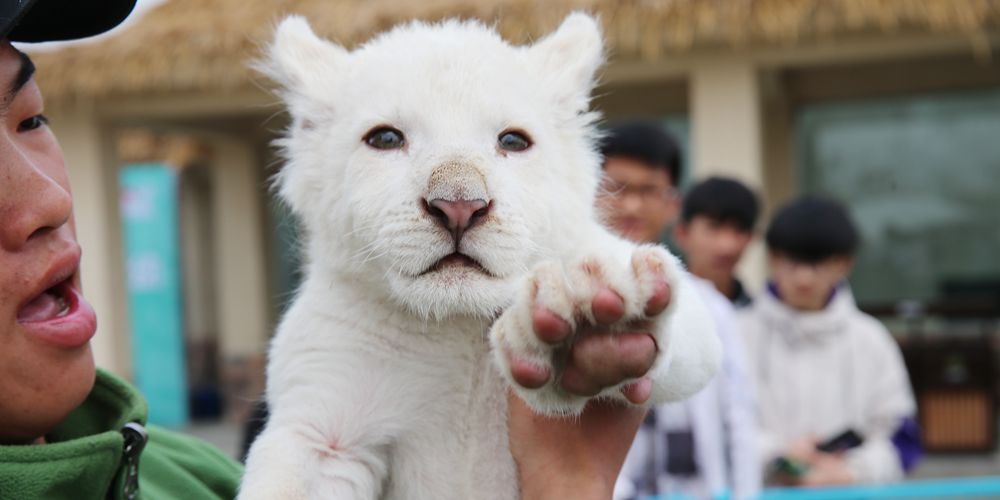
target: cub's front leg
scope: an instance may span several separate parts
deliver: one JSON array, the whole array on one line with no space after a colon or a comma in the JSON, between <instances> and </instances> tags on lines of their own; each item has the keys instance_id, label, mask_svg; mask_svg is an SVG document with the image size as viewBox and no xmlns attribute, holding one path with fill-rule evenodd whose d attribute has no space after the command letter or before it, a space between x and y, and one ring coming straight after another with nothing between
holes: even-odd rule
<instances>
[{"instance_id":1,"label":"cub's front leg","mask_svg":"<svg viewBox=\"0 0 1000 500\"><path fill-rule=\"evenodd\" d=\"M714 376L720 361L720 346L710 317L676 258L657 245L634 246L619 240L603 248L617 249L567 262L547 261L534 268L513 304L496 321L489 331L495 362L516 393L536 411L548 415L578 414L591 397L607 397L635 403L655 404L684 398L700 390ZM655 342L655 360L640 359L650 351L648 342ZM614 335L593 335L610 329Z\"/></svg>"},{"instance_id":2,"label":"cub's front leg","mask_svg":"<svg viewBox=\"0 0 1000 500\"><path fill-rule=\"evenodd\" d=\"M376 333L354 319L325 316L310 307L312 295L307 291L294 304L280 326L269 354L267 397L271 412L267 426L251 447L239 495L240 500L295 500L332 498L358 500L376 499L382 495L390 463L389 448L405 427L413 408L405 394L421 395L421 389L395 375L396 371L385 370L387 355L375 339ZM358 311L357 307L335 304L334 310ZM381 324L389 335L396 332Z\"/></svg>"},{"instance_id":3,"label":"cub's front leg","mask_svg":"<svg viewBox=\"0 0 1000 500\"><path fill-rule=\"evenodd\" d=\"M379 498L387 475L388 463L387 447L392 438L388 435L388 426L380 431L370 427L372 414L371 402L342 393L343 398L331 402L329 395L338 389L327 386L324 392L301 390L289 392L275 402L266 428L256 440L250 450L238 498L242 500L297 500L335 498L358 500Z\"/></svg>"}]
</instances>

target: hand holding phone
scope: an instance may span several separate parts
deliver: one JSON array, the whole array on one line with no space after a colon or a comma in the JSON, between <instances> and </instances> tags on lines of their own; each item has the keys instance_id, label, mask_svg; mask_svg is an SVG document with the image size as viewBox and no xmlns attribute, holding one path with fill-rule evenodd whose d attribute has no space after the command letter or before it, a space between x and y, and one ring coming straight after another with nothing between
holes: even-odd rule
<instances>
[{"instance_id":1,"label":"hand holding phone","mask_svg":"<svg viewBox=\"0 0 1000 500\"><path fill-rule=\"evenodd\" d=\"M771 466L771 473L786 479L785 480L794 484L803 479L809 472L812 465L811 458L787 455L783 455L775 459ZM814 446L816 451L827 454L835 454L847 451L863 444L864 440L862 436L853 429L849 429L822 442L818 442ZM800 450L803 443L799 442L799 446ZM796 450L796 445L791 448ZM813 457L818 459L821 457Z\"/></svg>"},{"instance_id":2,"label":"hand holding phone","mask_svg":"<svg viewBox=\"0 0 1000 500\"><path fill-rule=\"evenodd\" d=\"M837 453L849 450L859 446L864 443L864 438L853 429L849 429L823 442L816 445L816 450L826 453Z\"/></svg>"}]
</instances>

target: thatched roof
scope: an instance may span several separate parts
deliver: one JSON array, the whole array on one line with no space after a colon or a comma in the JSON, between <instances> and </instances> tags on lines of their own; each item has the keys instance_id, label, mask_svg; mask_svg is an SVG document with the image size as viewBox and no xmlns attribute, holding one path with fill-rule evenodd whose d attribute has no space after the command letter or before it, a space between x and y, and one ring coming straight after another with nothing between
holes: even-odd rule
<instances>
[{"instance_id":1,"label":"thatched roof","mask_svg":"<svg viewBox=\"0 0 1000 500\"><path fill-rule=\"evenodd\" d=\"M50 100L87 96L117 95L151 91L159 92L248 89L254 77L245 62L258 55L262 41L268 40L275 23L286 13L304 13L319 33L350 47L402 20L416 18L432 20L454 16L479 18L496 24L507 39L521 43L552 30L568 11L580 9L600 14L614 59L650 60L707 47L811 43L865 33L894 34L916 32L980 35L1000 27L1000 0L494 0L261 0L169 0L129 27L106 39L35 56L44 91Z\"/></svg>"}]
</instances>

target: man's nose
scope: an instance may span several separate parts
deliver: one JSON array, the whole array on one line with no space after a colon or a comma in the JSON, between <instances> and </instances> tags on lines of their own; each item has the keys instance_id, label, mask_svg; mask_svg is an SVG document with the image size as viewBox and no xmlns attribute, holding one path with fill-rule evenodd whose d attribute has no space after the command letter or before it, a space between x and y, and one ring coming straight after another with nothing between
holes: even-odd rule
<instances>
[{"instance_id":1,"label":"man's nose","mask_svg":"<svg viewBox=\"0 0 1000 500\"><path fill-rule=\"evenodd\" d=\"M429 214L443 227L451 233L457 245L464 233L482 219L489 211L491 204L482 199L470 200L448 200L438 198L425 202Z\"/></svg>"},{"instance_id":2,"label":"man's nose","mask_svg":"<svg viewBox=\"0 0 1000 500\"><path fill-rule=\"evenodd\" d=\"M634 214L640 212L643 205L642 199L638 196L623 193L620 198L620 206L623 212L627 214Z\"/></svg>"},{"instance_id":3,"label":"man's nose","mask_svg":"<svg viewBox=\"0 0 1000 500\"><path fill-rule=\"evenodd\" d=\"M72 203L70 191L36 165L19 150L12 147L1 147L0 152L0 172L7 175L0 175L3 180L0 187L0 246L9 251L17 251L34 239L41 238L66 224L72 214Z\"/></svg>"},{"instance_id":4,"label":"man's nose","mask_svg":"<svg viewBox=\"0 0 1000 500\"><path fill-rule=\"evenodd\" d=\"M734 253L738 253L741 248L743 239L739 234L732 230L727 229L721 232L718 239L720 249L725 253L729 254Z\"/></svg>"},{"instance_id":5,"label":"man's nose","mask_svg":"<svg viewBox=\"0 0 1000 500\"><path fill-rule=\"evenodd\" d=\"M801 283L813 283L816 279L818 274L818 270L814 265L798 263L793 269L792 276L794 279Z\"/></svg>"}]
</instances>

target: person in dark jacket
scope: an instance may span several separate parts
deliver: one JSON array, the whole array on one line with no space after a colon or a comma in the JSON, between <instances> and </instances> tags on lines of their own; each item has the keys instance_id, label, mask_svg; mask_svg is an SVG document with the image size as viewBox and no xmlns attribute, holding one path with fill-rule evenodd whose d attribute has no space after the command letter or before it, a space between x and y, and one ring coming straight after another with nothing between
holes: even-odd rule
<instances>
[{"instance_id":1,"label":"person in dark jacket","mask_svg":"<svg viewBox=\"0 0 1000 500\"><path fill-rule=\"evenodd\" d=\"M752 239L759 210L759 204L753 192L738 180L721 177L711 177L692 186L685 195L682 205L680 219L673 229L674 239L685 255L685 261L691 273L711 282L719 292L732 302L735 308L744 308L753 301L735 274L735 269Z\"/></svg>"}]
</instances>

